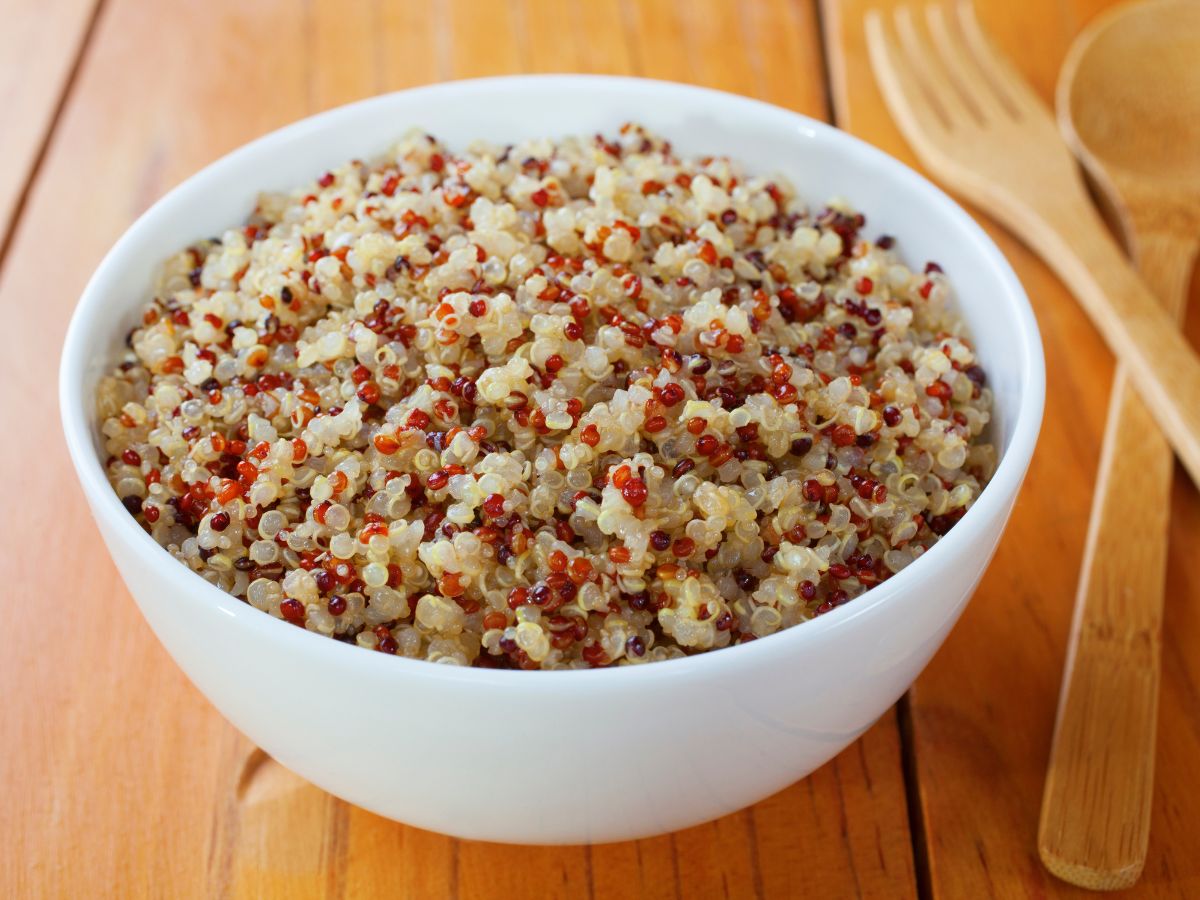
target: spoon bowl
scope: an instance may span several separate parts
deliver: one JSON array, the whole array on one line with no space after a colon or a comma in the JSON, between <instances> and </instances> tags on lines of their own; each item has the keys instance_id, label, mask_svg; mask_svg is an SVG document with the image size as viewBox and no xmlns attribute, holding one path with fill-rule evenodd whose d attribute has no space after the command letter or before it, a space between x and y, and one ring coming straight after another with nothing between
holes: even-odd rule
<instances>
[{"instance_id":1,"label":"spoon bowl","mask_svg":"<svg viewBox=\"0 0 1200 900\"><path fill-rule=\"evenodd\" d=\"M1059 81L1058 106L1060 126L1069 144L1107 195L1120 194L1121 203L1132 208L1143 203L1168 204L1193 213L1200 202L1200 66L1200 4L1192 0L1150 0L1121 6L1092 23L1072 47ZM1194 215L1185 216L1195 228Z\"/></svg>"}]
</instances>

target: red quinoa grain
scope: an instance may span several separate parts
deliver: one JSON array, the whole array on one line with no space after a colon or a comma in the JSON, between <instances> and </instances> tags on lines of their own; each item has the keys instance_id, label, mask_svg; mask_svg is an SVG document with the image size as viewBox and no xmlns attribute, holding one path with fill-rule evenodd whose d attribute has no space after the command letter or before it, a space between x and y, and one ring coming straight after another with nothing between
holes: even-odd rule
<instances>
[{"instance_id":1,"label":"red quinoa grain","mask_svg":"<svg viewBox=\"0 0 1200 900\"><path fill-rule=\"evenodd\" d=\"M459 153L416 131L383 158L322 172L293 192L260 196L252 219L167 258L157 289L96 396L108 476L125 508L181 563L264 613L387 654L466 665L528 669L643 664L753 640L836 609L914 561L963 517L995 467L996 451L985 439L992 393L952 303L949 279L936 262L915 273L894 253L891 235L870 239L864 217L839 205L822 207L723 158L679 159L662 140L634 125L612 138L528 142L497 155L480 147Z\"/></svg>"}]
</instances>

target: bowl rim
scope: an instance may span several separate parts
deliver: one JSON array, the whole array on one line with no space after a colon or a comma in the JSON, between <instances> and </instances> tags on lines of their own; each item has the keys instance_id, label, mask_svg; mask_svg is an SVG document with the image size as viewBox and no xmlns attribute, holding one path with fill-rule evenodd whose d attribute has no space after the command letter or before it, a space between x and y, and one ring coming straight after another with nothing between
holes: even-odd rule
<instances>
[{"instance_id":1,"label":"bowl rim","mask_svg":"<svg viewBox=\"0 0 1200 900\"><path fill-rule=\"evenodd\" d=\"M733 667L756 665L848 628L883 604L897 602L932 566L976 540L988 519L1007 514L1004 508L1017 494L1036 445L1044 408L1045 368L1040 333L1028 297L1003 253L966 211L929 180L890 155L829 124L781 107L732 93L675 82L626 76L552 74L503 76L442 82L374 96L318 113L272 131L225 154L169 190L138 217L107 252L84 289L70 319L59 369L59 399L63 428L72 463L100 528L115 528L112 537L141 551L141 563L166 582L183 581L172 603L197 604L199 613L223 613L262 640L278 644L286 652L319 655L332 665L358 666L372 677L423 677L505 687L517 684L536 691L558 688L565 679L634 687L647 679L671 679L700 675L712 678ZM96 454L83 389L89 355L88 337L103 314L110 283L127 265L125 257L139 236L208 189L243 159L276 144L305 139L416 94L446 100L551 88L598 91L614 90L704 103L715 109L753 116L777 128L801 128L811 137L863 164L881 168L887 177L927 196L965 236L975 252L987 261L1017 324L1020 379L1025 387L1011 426L1011 437L991 480L956 526L911 565L849 603L816 618L758 640L648 665L621 665L601 669L509 670L431 664L427 661L366 652L362 648L280 622L214 586L175 560L127 513L111 487Z\"/></svg>"}]
</instances>

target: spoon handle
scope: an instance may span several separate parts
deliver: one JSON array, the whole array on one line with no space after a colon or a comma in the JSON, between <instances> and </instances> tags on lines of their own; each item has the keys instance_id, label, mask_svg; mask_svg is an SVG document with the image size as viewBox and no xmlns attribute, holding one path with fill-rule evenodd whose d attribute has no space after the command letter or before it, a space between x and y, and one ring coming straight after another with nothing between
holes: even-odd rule
<instances>
[{"instance_id":1,"label":"spoon handle","mask_svg":"<svg viewBox=\"0 0 1200 900\"><path fill-rule=\"evenodd\" d=\"M1200 484L1200 359L1129 263L1082 190L1076 198L1041 204L1025 232L1034 247L1069 287L1128 372L1128 377L1195 483Z\"/></svg>"},{"instance_id":2,"label":"spoon handle","mask_svg":"<svg viewBox=\"0 0 1200 900\"><path fill-rule=\"evenodd\" d=\"M1039 852L1049 868L1061 877L1095 890L1130 887L1140 875L1147 852L1152 799L1164 589L1167 558L1166 542L1173 464L1171 448L1130 381L1126 366L1119 366L1114 383L1048 771L1039 830ZM1143 275L1170 315L1180 319L1185 307L1189 274L1197 251L1194 238L1148 234L1137 241L1136 252Z\"/></svg>"}]
</instances>

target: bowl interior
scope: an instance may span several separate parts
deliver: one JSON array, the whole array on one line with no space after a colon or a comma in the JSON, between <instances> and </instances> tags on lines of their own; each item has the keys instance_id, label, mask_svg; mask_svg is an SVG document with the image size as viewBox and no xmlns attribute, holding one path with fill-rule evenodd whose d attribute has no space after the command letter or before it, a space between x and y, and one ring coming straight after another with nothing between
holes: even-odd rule
<instances>
[{"instance_id":1,"label":"bowl interior","mask_svg":"<svg viewBox=\"0 0 1200 900\"><path fill-rule=\"evenodd\" d=\"M160 261L183 245L245 220L259 191L291 188L348 159L379 154L410 128L419 127L458 147L481 138L500 144L526 138L611 132L633 119L671 140L682 154L724 154L742 161L750 172L783 176L813 208L841 196L867 216L866 234L896 236L897 250L912 267L935 259L947 273L996 396L992 437L1002 449L1001 467L977 504L1011 502L1029 459L1041 418L1043 379L1041 347L1033 315L1010 266L978 226L952 201L921 177L885 154L831 127L769 105L718 92L653 81L593 76L529 76L450 83L374 98L305 120L243 147L189 179L156 204L122 237L95 274L73 319L64 354L61 388L65 429L84 486L95 502L120 509L99 465L93 400L96 383L117 355L150 292ZM126 515L123 527L139 530ZM848 612L854 603L825 619Z\"/></svg>"}]
</instances>

